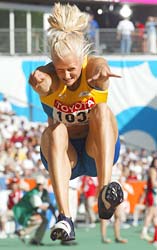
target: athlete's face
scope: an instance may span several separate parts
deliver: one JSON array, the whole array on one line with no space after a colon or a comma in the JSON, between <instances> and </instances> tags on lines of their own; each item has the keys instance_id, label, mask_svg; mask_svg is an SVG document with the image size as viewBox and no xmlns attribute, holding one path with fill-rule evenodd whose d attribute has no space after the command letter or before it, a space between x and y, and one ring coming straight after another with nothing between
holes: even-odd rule
<instances>
[{"instance_id":1,"label":"athlete's face","mask_svg":"<svg viewBox=\"0 0 157 250\"><path fill-rule=\"evenodd\" d=\"M63 58L55 57L53 61L54 62L54 66L58 77L63 83L69 87L75 84L79 78L81 74L82 66L82 60L78 57L76 55L72 54L73 55L69 55Z\"/></svg>"}]
</instances>

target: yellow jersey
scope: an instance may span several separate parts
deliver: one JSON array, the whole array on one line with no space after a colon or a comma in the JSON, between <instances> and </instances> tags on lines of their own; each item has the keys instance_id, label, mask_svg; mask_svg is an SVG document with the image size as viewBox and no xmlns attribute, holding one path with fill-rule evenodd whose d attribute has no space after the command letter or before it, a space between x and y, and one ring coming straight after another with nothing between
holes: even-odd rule
<instances>
[{"instance_id":1,"label":"yellow jersey","mask_svg":"<svg viewBox=\"0 0 157 250\"><path fill-rule=\"evenodd\" d=\"M83 125L87 123L88 123L89 115L90 110L98 103L107 102L108 92L108 90L100 90L93 88L87 83L86 76L87 60L87 56L83 62L82 69L80 83L79 87L75 90L73 91L69 89L68 88L64 83L60 82L59 84L59 88L54 92L46 96L40 96L40 99L44 110L46 114L50 117L56 122L61 122L68 126L76 124L79 125Z\"/></svg>"}]
</instances>

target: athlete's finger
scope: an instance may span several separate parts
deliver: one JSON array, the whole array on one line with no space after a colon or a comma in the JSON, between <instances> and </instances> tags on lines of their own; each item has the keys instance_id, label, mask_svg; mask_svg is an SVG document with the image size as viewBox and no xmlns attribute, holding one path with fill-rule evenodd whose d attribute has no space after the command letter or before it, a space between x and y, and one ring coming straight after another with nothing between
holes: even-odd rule
<instances>
[{"instance_id":1,"label":"athlete's finger","mask_svg":"<svg viewBox=\"0 0 157 250\"><path fill-rule=\"evenodd\" d=\"M109 77L121 78L122 76L112 73L109 73L108 76Z\"/></svg>"},{"instance_id":2,"label":"athlete's finger","mask_svg":"<svg viewBox=\"0 0 157 250\"><path fill-rule=\"evenodd\" d=\"M97 74L93 76L93 77L88 79L88 81L89 83L93 81L98 80L100 76L100 73Z\"/></svg>"}]
</instances>

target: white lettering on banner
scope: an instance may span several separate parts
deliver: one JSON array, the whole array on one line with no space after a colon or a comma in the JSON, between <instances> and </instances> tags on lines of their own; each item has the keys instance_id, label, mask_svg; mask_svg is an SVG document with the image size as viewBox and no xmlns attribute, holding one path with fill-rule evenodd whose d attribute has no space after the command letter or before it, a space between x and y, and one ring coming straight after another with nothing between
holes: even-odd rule
<instances>
[{"instance_id":1,"label":"white lettering on banner","mask_svg":"<svg viewBox=\"0 0 157 250\"><path fill-rule=\"evenodd\" d=\"M53 114L54 120L65 123L66 125L79 124L87 123L89 117L89 113L91 109L95 104L95 102L93 98L90 98L84 102L80 101L77 102L72 104L73 105L68 105L64 104L58 100L55 100Z\"/></svg>"},{"instance_id":2,"label":"white lettering on banner","mask_svg":"<svg viewBox=\"0 0 157 250\"><path fill-rule=\"evenodd\" d=\"M85 110L91 108L94 104L95 106L95 102L93 98L88 99L86 102L79 101L71 105L68 105L64 104L58 100L55 100L54 107L63 112L68 113L74 113L76 111L81 110Z\"/></svg>"}]
</instances>

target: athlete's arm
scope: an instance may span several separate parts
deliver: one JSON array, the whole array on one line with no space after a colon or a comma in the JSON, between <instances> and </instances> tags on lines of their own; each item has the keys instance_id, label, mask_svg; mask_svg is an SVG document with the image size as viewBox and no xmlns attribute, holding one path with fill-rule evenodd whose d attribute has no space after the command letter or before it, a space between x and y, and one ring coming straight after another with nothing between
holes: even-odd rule
<instances>
[{"instance_id":1,"label":"athlete's arm","mask_svg":"<svg viewBox=\"0 0 157 250\"><path fill-rule=\"evenodd\" d=\"M108 81L110 77L120 77L119 75L112 73L109 67L107 62L104 58L98 57L90 57L88 60L86 75L88 83L91 87L97 87L103 90L105 90L107 89L109 85L109 81Z\"/></svg>"},{"instance_id":2,"label":"athlete's arm","mask_svg":"<svg viewBox=\"0 0 157 250\"><path fill-rule=\"evenodd\" d=\"M55 75L55 71L52 63L46 64L48 65L38 67L35 71L30 74L29 81L30 84L37 93L42 96L45 96L49 94L54 91L54 87L52 83L52 80Z\"/></svg>"}]
</instances>

